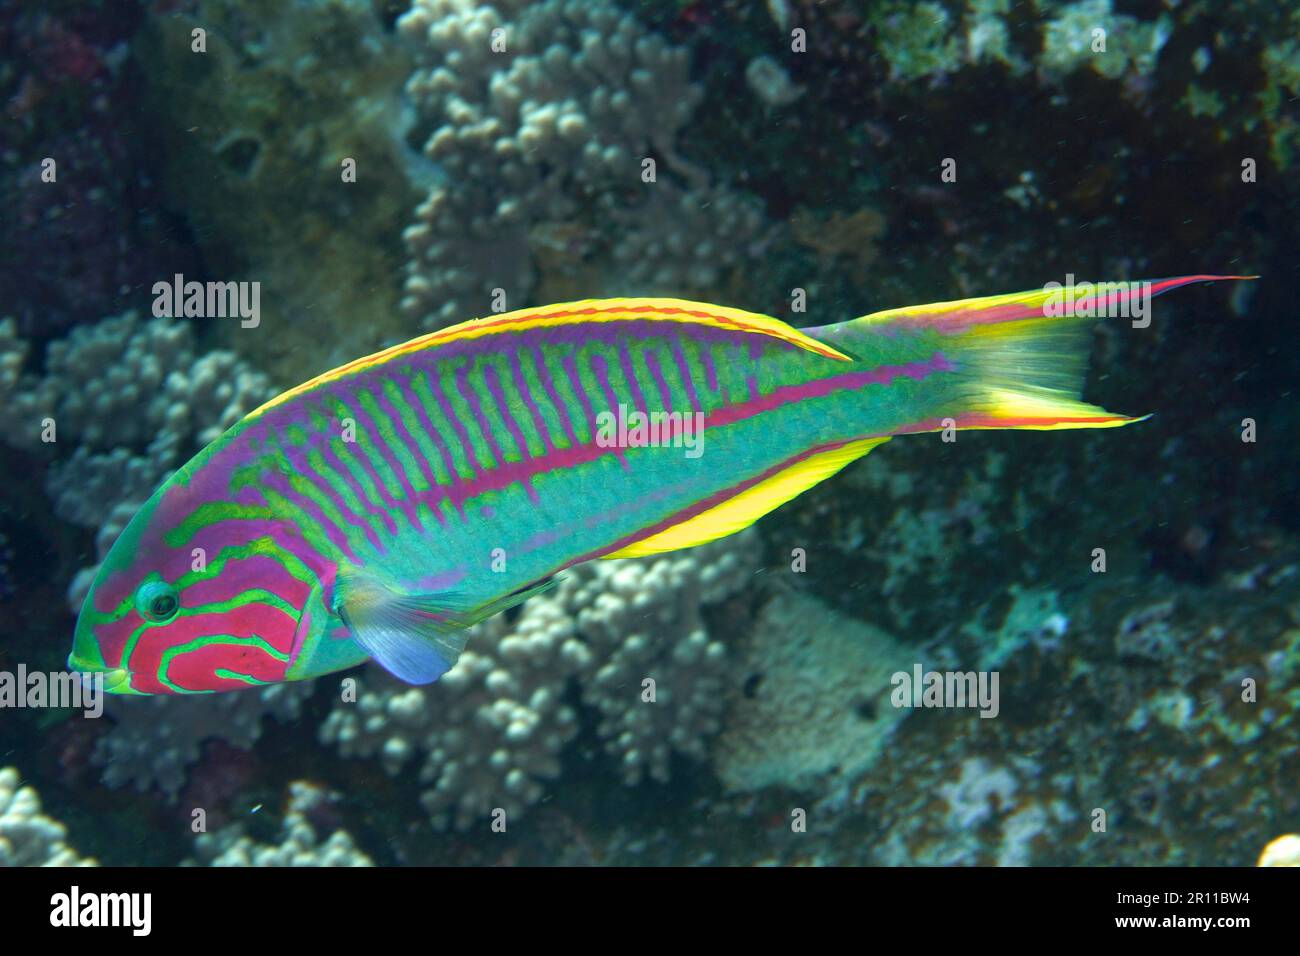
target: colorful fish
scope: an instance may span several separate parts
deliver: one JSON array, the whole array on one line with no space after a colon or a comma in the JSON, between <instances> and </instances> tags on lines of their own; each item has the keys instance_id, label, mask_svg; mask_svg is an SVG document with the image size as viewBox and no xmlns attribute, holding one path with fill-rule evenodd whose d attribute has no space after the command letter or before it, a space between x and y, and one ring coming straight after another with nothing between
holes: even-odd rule
<instances>
[{"instance_id":1,"label":"colorful fish","mask_svg":"<svg viewBox=\"0 0 1300 956\"><path fill-rule=\"evenodd\" d=\"M1219 276L1194 276L1130 285L1108 302L1079 300L1076 314L1054 315L1052 289L904 308L803 331L764 315L672 298L591 300L501 314L432 333L340 367L278 396L239 422L173 475L143 506L105 558L78 618L69 667L103 674L109 691L131 694L204 693L320 676L373 659L404 681L428 684L455 665L470 626L543 590L563 568L596 558L648 555L696 545L736 532L894 436L942 429L1111 427L1136 421L1080 401L1093 308Z\"/></svg>"}]
</instances>

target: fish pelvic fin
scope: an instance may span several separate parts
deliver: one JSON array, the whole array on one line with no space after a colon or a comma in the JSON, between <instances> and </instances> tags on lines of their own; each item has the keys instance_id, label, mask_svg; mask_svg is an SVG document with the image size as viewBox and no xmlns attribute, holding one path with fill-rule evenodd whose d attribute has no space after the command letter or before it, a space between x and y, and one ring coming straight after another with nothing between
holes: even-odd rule
<instances>
[{"instance_id":1,"label":"fish pelvic fin","mask_svg":"<svg viewBox=\"0 0 1300 956\"><path fill-rule=\"evenodd\" d=\"M869 315L849 323L861 331L909 330L933 336L934 344L959 375L937 416L904 431L936 431L951 424L963 429L1033 429L1038 430L1118 427L1150 418L1118 414L1081 400L1090 346L1089 334L1095 321L1104 317L1146 317L1151 297L1194 282L1255 278L1250 276L1195 275L1169 279L1103 283L1082 283L1066 288L1054 283L1032 291L914 306Z\"/></svg>"}]
</instances>

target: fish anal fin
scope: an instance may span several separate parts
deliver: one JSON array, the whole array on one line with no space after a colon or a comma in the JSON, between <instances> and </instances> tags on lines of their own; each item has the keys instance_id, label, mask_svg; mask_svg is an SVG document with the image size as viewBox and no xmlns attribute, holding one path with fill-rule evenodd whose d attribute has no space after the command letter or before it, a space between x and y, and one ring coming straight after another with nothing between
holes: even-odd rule
<instances>
[{"instance_id":1,"label":"fish anal fin","mask_svg":"<svg viewBox=\"0 0 1300 956\"><path fill-rule=\"evenodd\" d=\"M785 468L721 503L681 523L662 530L603 557L608 559L647 556L700 545L743 530L761 517L820 482L830 477L852 462L889 440L889 436L854 441L815 453Z\"/></svg>"}]
</instances>

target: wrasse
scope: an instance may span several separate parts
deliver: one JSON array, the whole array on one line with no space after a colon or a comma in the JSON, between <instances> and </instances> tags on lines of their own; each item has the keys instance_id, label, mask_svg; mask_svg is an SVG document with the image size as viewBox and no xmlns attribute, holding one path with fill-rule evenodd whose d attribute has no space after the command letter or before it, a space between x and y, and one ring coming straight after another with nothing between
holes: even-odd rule
<instances>
[{"instance_id":1,"label":"wrasse","mask_svg":"<svg viewBox=\"0 0 1300 956\"><path fill-rule=\"evenodd\" d=\"M591 300L506 313L441 330L344 365L276 397L244 418L180 469L146 502L105 557L78 617L69 667L103 676L109 691L133 694L203 693L320 676L373 659L405 682L430 683L456 664L470 626L547 588L560 570L590 559L652 555L731 535L895 436L936 430L1105 428L1136 421L1080 401L1093 306L1224 277L1194 276L1125 285L1106 303L1082 299L1060 316L1052 289L904 308L802 331L770 317L707 304L662 298Z\"/></svg>"}]
</instances>

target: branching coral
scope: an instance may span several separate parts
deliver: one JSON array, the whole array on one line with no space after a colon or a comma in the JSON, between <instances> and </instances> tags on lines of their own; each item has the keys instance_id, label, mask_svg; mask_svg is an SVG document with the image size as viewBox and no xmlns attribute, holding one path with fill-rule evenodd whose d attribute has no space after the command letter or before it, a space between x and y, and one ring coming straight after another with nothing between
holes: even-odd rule
<instances>
[{"instance_id":1,"label":"branching coral","mask_svg":"<svg viewBox=\"0 0 1300 956\"><path fill-rule=\"evenodd\" d=\"M730 668L724 646L707 632L700 609L738 591L749 578L742 555L754 548L754 533L652 561L611 561L572 569L554 593L530 599L513 626L502 616L480 625L456 667L432 688L410 688L376 673L359 679L356 702L340 701L320 733L346 756L378 756L388 772L395 775L419 755L424 804L435 827L467 828L499 807L512 819L541 798L559 771L559 751L577 732L577 715L566 693L570 678L577 681L583 701L597 710L601 735L631 784L647 775L666 780L672 751L702 757L706 742L717 729ZM653 695L647 693L646 679L655 681Z\"/></svg>"},{"instance_id":2,"label":"branching coral","mask_svg":"<svg viewBox=\"0 0 1300 956\"><path fill-rule=\"evenodd\" d=\"M297 718L303 700L314 690L312 683L287 683L221 695L138 698L110 698L106 710L115 725L97 740L92 760L103 767L103 781L111 787L132 786L141 793L155 789L174 801L185 784L187 771L199 759L202 742L218 737L238 749L250 749L261 734L263 717L271 716L284 722Z\"/></svg>"},{"instance_id":3,"label":"branching coral","mask_svg":"<svg viewBox=\"0 0 1300 956\"><path fill-rule=\"evenodd\" d=\"M431 328L487 313L499 288L509 308L524 304L536 284L534 238L540 226L582 222L586 253L598 261L592 271L609 273L586 294L684 293L706 290L764 239L767 224L753 199L708 184L708 177L678 154L675 140L691 116L701 94L689 81L687 56L608 3L558 0L527 4L514 0L421 0L398 22L403 33L421 44L422 64L407 86L429 135L424 152L438 167L437 180L405 234L410 252L404 306ZM658 163L652 181L644 177L646 160Z\"/></svg>"},{"instance_id":4,"label":"branching coral","mask_svg":"<svg viewBox=\"0 0 1300 956\"><path fill-rule=\"evenodd\" d=\"M0 866L97 866L93 859L83 858L65 843L66 831L63 825L43 814L39 797L32 787L20 786L21 778L16 768L6 767L0 770Z\"/></svg>"},{"instance_id":5,"label":"branching coral","mask_svg":"<svg viewBox=\"0 0 1300 956\"><path fill-rule=\"evenodd\" d=\"M276 393L264 377L230 352L214 351L198 355L191 325L164 318L145 320L132 312L74 329L66 338L48 344L41 373L21 372L30 351L10 322L0 323L0 397L4 400L2 425L6 441L34 452L54 452L46 483L56 514L68 522L100 530L97 543L101 557L133 512L169 473L249 411ZM75 611L94 571L90 568L78 574L68 593Z\"/></svg>"},{"instance_id":6,"label":"branching coral","mask_svg":"<svg viewBox=\"0 0 1300 956\"><path fill-rule=\"evenodd\" d=\"M213 833L200 835L196 841L200 860L213 867L369 867L374 865L370 857L359 849L348 831L336 830L323 842L313 818L329 800L329 795L318 786L304 781L291 782L288 807L281 829L281 842L277 844L258 843L246 834L240 825L235 824Z\"/></svg>"}]
</instances>

